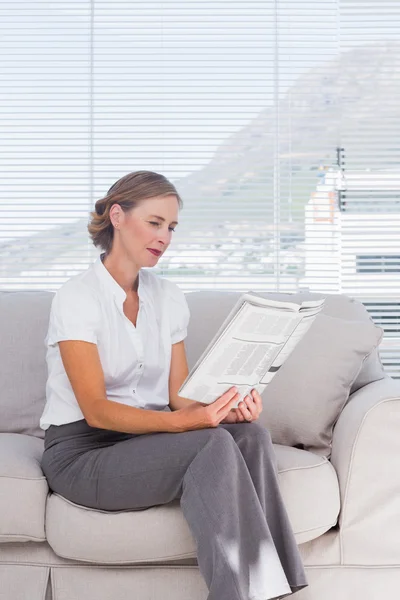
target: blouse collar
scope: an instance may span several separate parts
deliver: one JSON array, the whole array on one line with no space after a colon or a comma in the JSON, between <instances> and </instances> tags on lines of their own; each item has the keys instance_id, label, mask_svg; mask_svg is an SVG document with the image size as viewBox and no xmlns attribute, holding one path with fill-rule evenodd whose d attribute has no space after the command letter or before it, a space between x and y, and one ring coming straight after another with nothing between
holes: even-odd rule
<instances>
[{"instance_id":1,"label":"blouse collar","mask_svg":"<svg viewBox=\"0 0 400 600\"><path fill-rule=\"evenodd\" d=\"M104 265L102 261L105 255L104 251L96 260L94 264L94 270L105 288L113 294L121 305L125 302L127 295L124 289L116 281ZM142 303L145 299L145 293L143 285L143 281L142 270L140 270L138 274L138 296Z\"/></svg>"}]
</instances>

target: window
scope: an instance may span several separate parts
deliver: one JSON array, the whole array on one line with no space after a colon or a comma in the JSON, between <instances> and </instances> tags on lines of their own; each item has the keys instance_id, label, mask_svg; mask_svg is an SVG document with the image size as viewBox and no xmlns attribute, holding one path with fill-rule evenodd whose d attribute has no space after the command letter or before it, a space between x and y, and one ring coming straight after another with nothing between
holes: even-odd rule
<instances>
[{"instance_id":1,"label":"window","mask_svg":"<svg viewBox=\"0 0 400 600\"><path fill-rule=\"evenodd\" d=\"M384 330L384 337L380 347L380 354L382 362L388 374L395 378L400 378L400 363L398 355L398 349L400 345L400 302L393 301L381 302L375 302L367 299L364 303L371 317L377 325L381 326Z\"/></svg>"},{"instance_id":2,"label":"window","mask_svg":"<svg viewBox=\"0 0 400 600\"><path fill-rule=\"evenodd\" d=\"M185 203L172 244L155 269L187 290L204 289L342 292L379 307L400 296L400 275L397 267L400 233L400 159L398 103L400 10L397 0L387 0L383 11L380 0L304 0L216 0L212 2L174 0L137 2L96 0L6 1L2 3L1 33L0 162L2 181L0 192L0 289L56 289L66 280L86 268L99 255L87 236L87 219L95 203L119 177L133 170L146 169L162 172L175 183ZM400 347L394 342L389 365L400 364Z\"/></svg>"},{"instance_id":3,"label":"window","mask_svg":"<svg viewBox=\"0 0 400 600\"><path fill-rule=\"evenodd\" d=\"M388 273L395 272L400 273L400 254L396 255L357 255L357 273Z\"/></svg>"}]
</instances>

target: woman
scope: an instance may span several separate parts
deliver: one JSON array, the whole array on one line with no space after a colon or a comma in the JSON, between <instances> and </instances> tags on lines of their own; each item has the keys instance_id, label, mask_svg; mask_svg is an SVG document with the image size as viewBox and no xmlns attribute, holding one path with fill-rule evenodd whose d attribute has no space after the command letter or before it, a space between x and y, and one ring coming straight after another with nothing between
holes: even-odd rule
<instances>
[{"instance_id":1,"label":"woman","mask_svg":"<svg viewBox=\"0 0 400 600\"><path fill-rule=\"evenodd\" d=\"M56 293L52 303L48 333L46 337L48 372L45 408L39 424L45 431L45 447L42 464L50 489L77 504L109 511L138 510L167 503L177 498L197 545L198 564L209 590L208 600L265 600L286 596L307 585L299 553L278 488L276 462L269 432L256 421L262 409L261 398L255 390L234 409L240 395L232 387L210 405L179 397L178 391L188 373L184 344L190 313L184 295L177 285L152 273L151 269L169 246L182 202L174 186L162 175L144 170L125 175L112 186L105 197L97 202L88 229L94 245L103 248L101 256L85 271L71 278Z\"/></svg>"}]
</instances>

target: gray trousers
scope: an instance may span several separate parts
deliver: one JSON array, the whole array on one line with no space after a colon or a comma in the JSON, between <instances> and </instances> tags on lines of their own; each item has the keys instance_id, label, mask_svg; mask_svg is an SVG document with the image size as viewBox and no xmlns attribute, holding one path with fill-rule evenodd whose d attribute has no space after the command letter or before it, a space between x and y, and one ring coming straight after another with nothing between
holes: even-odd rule
<instances>
[{"instance_id":1,"label":"gray trousers","mask_svg":"<svg viewBox=\"0 0 400 600\"><path fill-rule=\"evenodd\" d=\"M209 591L208 600L267 600L286 596L307 586L304 569L278 486L276 459L268 429L256 423L221 424L217 427L178 433L130 434L90 427L86 419L58 426L51 425L45 433L45 448L42 460L42 468L51 490L77 504L109 511L138 510L180 499L180 506L196 543L198 565Z\"/></svg>"}]
</instances>

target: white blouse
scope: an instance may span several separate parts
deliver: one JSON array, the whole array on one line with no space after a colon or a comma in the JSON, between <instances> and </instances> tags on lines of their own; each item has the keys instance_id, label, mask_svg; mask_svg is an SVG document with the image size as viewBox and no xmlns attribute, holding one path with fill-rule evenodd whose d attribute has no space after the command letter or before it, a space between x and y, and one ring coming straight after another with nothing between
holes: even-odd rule
<instances>
[{"instance_id":1,"label":"white blouse","mask_svg":"<svg viewBox=\"0 0 400 600\"><path fill-rule=\"evenodd\" d=\"M84 418L63 365L58 344L61 340L81 340L97 344L104 375L107 399L135 407L162 411L169 404L169 391L168 386L172 345L186 338L190 313L184 293L176 284L155 274L149 269L140 269L138 290L139 310L135 327L123 312L123 304L127 295L102 263L103 253L87 270L71 278L56 291L52 301L48 332L46 337L48 376L46 387L46 404L40 420L40 427L45 430L52 424L59 425L80 420Z\"/></svg>"}]
</instances>

